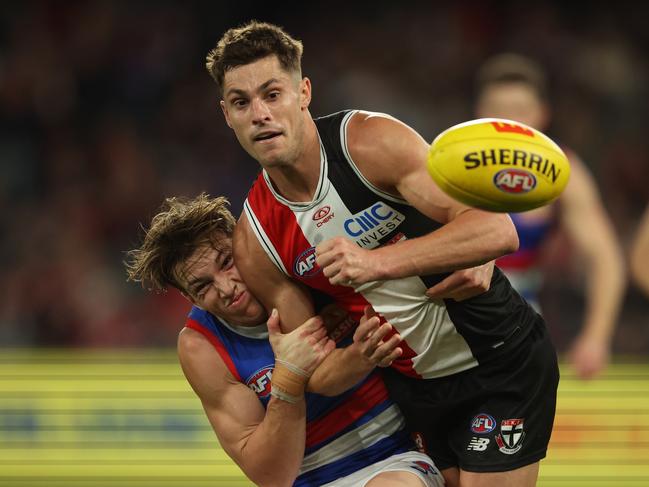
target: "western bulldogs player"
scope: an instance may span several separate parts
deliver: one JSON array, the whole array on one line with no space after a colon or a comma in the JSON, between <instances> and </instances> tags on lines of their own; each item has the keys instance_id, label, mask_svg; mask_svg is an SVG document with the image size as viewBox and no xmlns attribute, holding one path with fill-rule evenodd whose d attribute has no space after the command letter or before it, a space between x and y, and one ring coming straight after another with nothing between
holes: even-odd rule
<instances>
[{"instance_id":1,"label":"western bulldogs player","mask_svg":"<svg viewBox=\"0 0 649 487\"><path fill-rule=\"evenodd\" d=\"M163 210L154 217L141 247L130 252L127 266L130 279L140 281L158 291L173 285L194 304L178 342L179 359L187 379L200 399L222 447L252 481L263 486L357 486L385 487L397 485L439 487L444 485L443 478L426 455L412 450L416 447L404 427L404 420L398 408L389 398L379 374L373 371L375 364L388 365L400 352L398 335L383 340L391 327L367 313L355 334L353 344L345 348L345 365L323 379L331 381L333 389L346 380L340 376L355 367L363 372L364 379L342 394L330 397L303 392L308 378L334 347L319 317L311 318L291 333L282 336L276 309L271 315L266 329L266 312L242 280L232 259L231 234L235 223L224 198L212 199L203 194L192 200L168 199ZM355 323L339 316L336 337L341 344L350 344Z\"/></svg>"},{"instance_id":2,"label":"western bulldogs player","mask_svg":"<svg viewBox=\"0 0 649 487\"><path fill-rule=\"evenodd\" d=\"M425 170L428 145L416 132L390 116L359 111L345 111L315 120L310 116L311 84L301 73L302 44L274 25L253 22L226 32L208 57L207 67L222 92L222 112L243 148L264 168L250 192L235 232L234 251L240 271L264 305L278 308L287 331L293 329L314 313L301 284L329 294L357 320L368 302L403 336L403 354L385 373L386 382L413 429L422 430L421 440L452 486L530 486L536 483L539 460L545 456L554 418L558 377L556 355L541 318L512 288L502 273L488 262L517 248L516 230L507 215L480 211L463 206L440 192ZM460 283L464 275L449 272L479 266L468 274L489 280L490 290L477 296ZM319 367L333 371L342 365L337 349ZM437 299L429 299L425 291L430 286ZM254 280L261 273L265 281Z\"/></svg>"}]
</instances>

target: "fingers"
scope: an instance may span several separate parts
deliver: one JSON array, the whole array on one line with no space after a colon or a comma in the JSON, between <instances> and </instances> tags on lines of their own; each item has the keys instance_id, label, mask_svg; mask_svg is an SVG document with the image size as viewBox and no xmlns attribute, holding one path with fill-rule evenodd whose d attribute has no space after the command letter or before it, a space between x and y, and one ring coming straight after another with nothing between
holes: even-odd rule
<instances>
[{"instance_id":1,"label":"fingers","mask_svg":"<svg viewBox=\"0 0 649 487\"><path fill-rule=\"evenodd\" d=\"M267 321L267 324L269 335L274 335L281 334L280 322L278 310L274 308L273 309Z\"/></svg>"},{"instance_id":2,"label":"fingers","mask_svg":"<svg viewBox=\"0 0 649 487\"><path fill-rule=\"evenodd\" d=\"M367 305L364 309L364 318L366 319L370 319L371 317L378 316L378 315L374 309L371 305Z\"/></svg>"},{"instance_id":3,"label":"fingers","mask_svg":"<svg viewBox=\"0 0 649 487\"><path fill-rule=\"evenodd\" d=\"M459 271L456 271L444 279L440 282L428 289L425 294L432 299L450 298L449 292L453 290L458 288L463 282L463 278Z\"/></svg>"},{"instance_id":4,"label":"fingers","mask_svg":"<svg viewBox=\"0 0 649 487\"><path fill-rule=\"evenodd\" d=\"M386 367L390 367L394 361L401 357L403 353L402 347L396 347L383 358L378 361L377 366L385 368Z\"/></svg>"},{"instance_id":5,"label":"fingers","mask_svg":"<svg viewBox=\"0 0 649 487\"><path fill-rule=\"evenodd\" d=\"M323 359L330 354L332 350L336 348L335 341L330 339L325 335L317 344L321 354L321 359Z\"/></svg>"},{"instance_id":6,"label":"fingers","mask_svg":"<svg viewBox=\"0 0 649 487\"><path fill-rule=\"evenodd\" d=\"M437 284L426 291L426 295L431 299L453 299L457 301L461 301L481 294L489 290L495 262L491 261L485 264L468 269L460 270L456 271Z\"/></svg>"},{"instance_id":7,"label":"fingers","mask_svg":"<svg viewBox=\"0 0 649 487\"><path fill-rule=\"evenodd\" d=\"M373 354L369 357L372 362L381 367L387 367L391 365L393 361L400 357L403 353L402 349L398 346L402 340L400 334L395 334L386 341L379 343Z\"/></svg>"},{"instance_id":8,"label":"fingers","mask_svg":"<svg viewBox=\"0 0 649 487\"><path fill-rule=\"evenodd\" d=\"M323 327L324 323L323 318L317 315L312 317L305 322L297 329L299 336L304 337L315 332L319 328Z\"/></svg>"},{"instance_id":9,"label":"fingers","mask_svg":"<svg viewBox=\"0 0 649 487\"><path fill-rule=\"evenodd\" d=\"M356 329L353 337L353 341L358 343L363 342L380 327L380 320L378 316L375 316L368 319L362 318L360 323Z\"/></svg>"},{"instance_id":10,"label":"fingers","mask_svg":"<svg viewBox=\"0 0 649 487\"><path fill-rule=\"evenodd\" d=\"M386 322L387 323L382 324L378 329L367 338L367 347L365 351L365 355L370 358L373 357L379 347L383 344L383 340L392 330L392 325ZM397 343L401 341L399 339Z\"/></svg>"}]
</instances>

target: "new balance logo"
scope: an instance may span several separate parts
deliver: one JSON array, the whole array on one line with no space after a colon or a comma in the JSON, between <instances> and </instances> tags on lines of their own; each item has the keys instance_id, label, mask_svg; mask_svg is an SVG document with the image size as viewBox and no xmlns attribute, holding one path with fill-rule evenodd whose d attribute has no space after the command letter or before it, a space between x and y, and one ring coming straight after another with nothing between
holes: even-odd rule
<instances>
[{"instance_id":1,"label":"new balance logo","mask_svg":"<svg viewBox=\"0 0 649 487\"><path fill-rule=\"evenodd\" d=\"M485 451L490 441L490 438L484 438L472 437L472 438L467 447L467 450L478 451Z\"/></svg>"}]
</instances>

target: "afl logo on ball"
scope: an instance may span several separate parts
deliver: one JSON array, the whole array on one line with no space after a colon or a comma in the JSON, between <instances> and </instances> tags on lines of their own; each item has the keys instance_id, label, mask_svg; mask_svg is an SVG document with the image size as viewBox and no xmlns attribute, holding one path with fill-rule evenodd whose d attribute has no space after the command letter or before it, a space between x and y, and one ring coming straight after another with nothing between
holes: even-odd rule
<instances>
[{"instance_id":1,"label":"afl logo on ball","mask_svg":"<svg viewBox=\"0 0 649 487\"><path fill-rule=\"evenodd\" d=\"M483 413L477 415L472 419L471 426L471 432L478 434L485 434L489 433L495 429L496 423L493 416Z\"/></svg>"},{"instance_id":2,"label":"afl logo on ball","mask_svg":"<svg viewBox=\"0 0 649 487\"><path fill-rule=\"evenodd\" d=\"M527 171L519 169L504 169L494 174L493 183L498 189L507 193L518 194L528 193L536 187L536 177L531 173Z\"/></svg>"}]
</instances>

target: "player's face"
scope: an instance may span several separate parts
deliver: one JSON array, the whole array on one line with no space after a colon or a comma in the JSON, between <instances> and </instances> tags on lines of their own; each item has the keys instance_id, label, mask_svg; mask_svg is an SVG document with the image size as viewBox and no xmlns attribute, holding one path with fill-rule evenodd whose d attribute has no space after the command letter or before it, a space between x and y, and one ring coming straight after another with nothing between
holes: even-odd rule
<instances>
[{"instance_id":1,"label":"player's face","mask_svg":"<svg viewBox=\"0 0 649 487\"><path fill-rule=\"evenodd\" d=\"M228 126L233 129L238 140L244 149L264 167L292 164L301 155L303 138L305 127L305 117L311 97L310 82L307 78L300 79L298 74L283 69L276 56L272 55L246 65L239 66L225 72L223 86L223 98L221 104Z\"/></svg>"},{"instance_id":2,"label":"player's face","mask_svg":"<svg viewBox=\"0 0 649 487\"><path fill-rule=\"evenodd\" d=\"M547 128L548 121L548 110L533 88L522 82L504 82L502 83L495 83L487 86L480 95L476 109L476 115L480 118L492 117L509 119L523 123L542 131Z\"/></svg>"},{"instance_id":3,"label":"player's face","mask_svg":"<svg viewBox=\"0 0 649 487\"><path fill-rule=\"evenodd\" d=\"M233 324L245 326L254 326L262 323L266 320L267 314L258 300L251 294L233 262L232 253L232 239L224 237L218 240L219 245L215 248L211 244L206 244L198 248L186 261L181 273L184 277L183 283L187 296L192 303Z\"/></svg>"}]
</instances>

